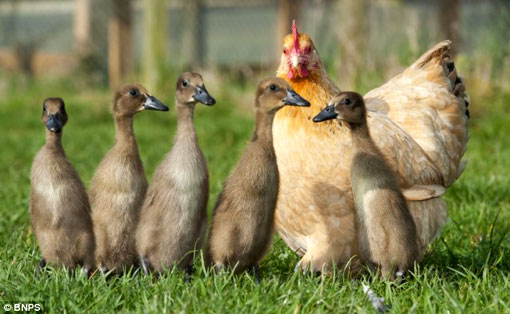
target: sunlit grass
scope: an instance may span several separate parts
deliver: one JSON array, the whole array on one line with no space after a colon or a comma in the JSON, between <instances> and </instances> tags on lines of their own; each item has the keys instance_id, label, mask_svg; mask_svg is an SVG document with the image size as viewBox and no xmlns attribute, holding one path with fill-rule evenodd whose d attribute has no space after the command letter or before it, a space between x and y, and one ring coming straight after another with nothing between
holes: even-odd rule
<instances>
[{"instance_id":1,"label":"sunlit grass","mask_svg":"<svg viewBox=\"0 0 510 314\"><path fill-rule=\"evenodd\" d=\"M186 312L247 313L286 312L374 312L362 291L361 281L345 278L339 270L326 279L292 272L299 258L277 237L271 251L261 266L263 280L258 286L248 274L236 276L211 274L198 260L191 284L186 284L182 272L167 272L159 278L128 275L108 280L96 275L90 280L73 277L63 271L53 271L34 277L34 268L41 257L30 228L28 210L31 160L44 142L44 132L40 120L42 100L48 96L61 95L66 100L69 122L64 131L63 143L67 154L87 186L98 163L113 142L114 130L109 111L110 94L105 91L91 91L60 84L36 84L26 89L12 88L0 101L0 124L2 132L0 139L0 240L4 248L0 253L0 301L28 300L45 302L45 310L51 312ZM432 244L424 261L416 271L415 276L401 285L365 278L379 295L385 297L393 312L493 312L498 313L510 311L510 235L510 153L508 95L500 95L489 101L498 105L491 109L489 103L478 104L487 106L483 116L475 116L470 123L471 138L466 156L469 160L465 173L448 191L445 198L449 207L450 219L439 238ZM195 121L201 146L209 164L211 183L211 208L224 180L248 141L252 130L251 114L242 111L222 92L218 92L216 107L198 106ZM149 178L165 153L170 149L175 128L172 97L162 100L172 107L170 113L144 112L135 118L135 130L145 168Z\"/></svg>"}]
</instances>

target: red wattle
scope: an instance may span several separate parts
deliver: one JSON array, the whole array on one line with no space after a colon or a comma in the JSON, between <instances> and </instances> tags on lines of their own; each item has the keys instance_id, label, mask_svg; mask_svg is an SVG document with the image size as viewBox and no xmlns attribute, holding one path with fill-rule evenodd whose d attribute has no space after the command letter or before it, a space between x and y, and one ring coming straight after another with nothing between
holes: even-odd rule
<instances>
[{"instance_id":1,"label":"red wattle","mask_svg":"<svg viewBox=\"0 0 510 314\"><path fill-rule=\"evenodd\" d=\"M294 76L294 69L290 69L288 72L287 77L288 79L292 79Z\"/></svg>"}]
</instances>

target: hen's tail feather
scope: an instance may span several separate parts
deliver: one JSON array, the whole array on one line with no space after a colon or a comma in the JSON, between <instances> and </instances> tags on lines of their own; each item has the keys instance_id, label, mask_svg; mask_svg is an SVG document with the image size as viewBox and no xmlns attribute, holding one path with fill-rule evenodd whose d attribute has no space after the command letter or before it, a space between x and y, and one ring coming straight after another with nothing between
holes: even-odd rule
<instances>
[{"instance_id":1,"label":"hen's tail feather","mask_svg":"<svg viewBox=\"0 0 510 314\"><path fill-rule=\"evenodd\" d=\"M465 106L465 113L468 118L470 117L469 110L468 111L469 102L468 95L467 95L465 86L461 78L457 75L457 71L453 61L450 61L449 56L443 59L444 69L445 73L450 81L454 95L459 99L459 102L464 102Z\"/></svg>"},{"instance_id":2,"label":"hen's tail feather","mask_svg":"<svg viewBox=\"0 0 510 314\"><path fill-rule=\"evenodd\" d=\"M465 106L465 113L468 118L470 117L468 108L469 104L469 100L464 83L458 75L454 62L451 59L451 46L452 42L448 39L437 44L425 53L414 63L412 67L424 68L429 62L434 62L442 65L446 76L449 79L453 94L458 98L460 104Z\"/></svg>"}]
</instances>

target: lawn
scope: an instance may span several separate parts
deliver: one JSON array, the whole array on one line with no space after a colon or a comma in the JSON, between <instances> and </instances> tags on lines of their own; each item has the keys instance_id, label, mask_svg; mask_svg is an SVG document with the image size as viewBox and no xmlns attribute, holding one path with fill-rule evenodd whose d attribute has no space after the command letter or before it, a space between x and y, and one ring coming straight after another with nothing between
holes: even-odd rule
<instances>
[{"instance_id":1,"label":"lawn","mask_svg":"<svg viewBox=\"0 0 510 314\"><path fill-rule=\"evenodd\" d=\"M114 129L109 110L111 95L106 91L91 91L69 83L57 82L19 87L8 85L0 88L4 92L0 101L0 184L0 241L4 247L0 254L0 305L14 301L43 301L46 312L211 312L254 313L277 312L289 313L308 312L374 312L362 289L361 282L370 282L373 289L391 305L391 312L453 312L457 313L510 312L510 210L510 114L510 95L501 93L482 101L474 102L475 112L470 123L470 140L466 156L470 160L462 177L448 191L445 197L449 207L450 219L439 238L430 246L428 253L413 277L400 285L366 278L354 281L342 276L341 270L329 277L323 278L295 273L293 269L299 259L277 236L270 253L262 263L262 283L257 285L248 274L218 276L206 271L198 261L191 283L187 284L181 272L165 273L160 279L129 275L108 280L96 275L91 279L75 278L60 270L34 277L34 268L40 259L40 253L30 227L28 211L31 161L44 142L44 130L40 120L42 100L48 96L61 95L66 102L69 121L64 130L63 145L69 158L87 186L99 161L113 143ZM195 121L200 143L209 165L211 184L210 210L224 180L248 141L252 130L252 118L249 112L239 109L227 91L217 92L210 90L218 101L215 107L198 106ZM135 117L135 130L148 179L165 153L170 149L175 128L175 113L171 94L161 99L171 106L171 112L144 112Z\"/></svg>"}]
</instances>

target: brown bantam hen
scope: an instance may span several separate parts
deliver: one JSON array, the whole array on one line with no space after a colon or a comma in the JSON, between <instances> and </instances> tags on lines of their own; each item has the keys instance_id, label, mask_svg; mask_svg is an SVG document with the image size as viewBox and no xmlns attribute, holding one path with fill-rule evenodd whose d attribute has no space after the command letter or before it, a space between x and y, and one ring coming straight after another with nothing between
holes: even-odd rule
<instances>
[{"instance_id":1,"label":"brown bantam hen","mask_svg":"<svg viewBox=\"0 0 510 314\"><path fill-rule=\"evenodd\" d=\"M354 206L349 176L351 153L351 137L347 128L334 122L315 124L311 120L339 91L327 74L311 38L305 34L299 34L294 23L291 33L284 38L283 52L277 76L286 79L294 90L310 102L311 106L307 108L285 107L276 114L273 127L274 143L280 175L280 189L275 216L275 226L283 240L294 250L303 257L299 263L302 269L318 271L329 270L334 263L340 267L350 264L355 272L359 265L358 259L352 259L357 253ZM467 109L468 103L464 85L458 76L450 55L450 41L443 41L433 47L402 73L365 95L369 128L375 142L397 173L416 226L421 260L427 246L434 238L447 219L446 203L439 197L461 174L465 165L461 160L468 141L467 123L469 116ZM419 189L427 185L433 192L428 197Z\"/></svg>"}]
</instances>

